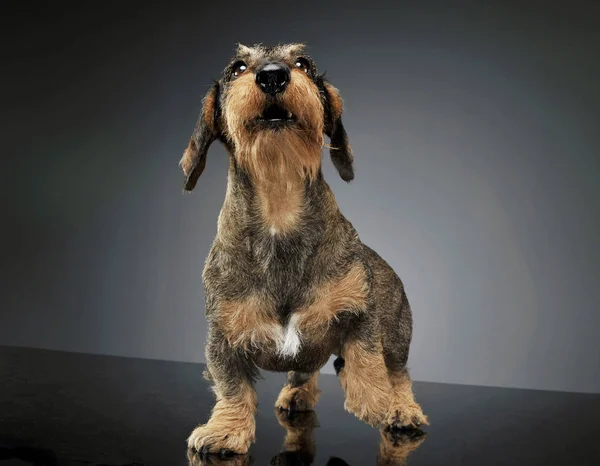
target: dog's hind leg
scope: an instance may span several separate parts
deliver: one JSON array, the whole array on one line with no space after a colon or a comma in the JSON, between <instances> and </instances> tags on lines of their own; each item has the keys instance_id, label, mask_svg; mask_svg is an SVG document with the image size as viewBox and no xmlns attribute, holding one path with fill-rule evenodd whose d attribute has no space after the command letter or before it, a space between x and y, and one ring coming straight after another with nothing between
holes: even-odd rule
<instances>
[{"instance_id":1,"label":"dog's hind leg","mask_svg":"<svg viewBox=\"0 0 600 466\"><path fill-rule=\"evenodd\" d=\"M412 389L412 382L406 368L391 370L386 366L386 362L380 345L375 345L359 340L346 343L343 353L344 362L339 371L339 375L342 386L346 394L345 409L372 426L383 428L400 429L407 427L415 428L429 423L415 399Z\"/></svg>"},{"instance_id":2,"label":"dog's hind leg","mask_svg":"<svg viewBox=\"0 0 600 466\"><path fill-rule=\"evenodd\" d=\"M290 371L287 375L287 380L286 384L281 391L275 405L275 407L281 410L294 411L306 411L311 410L315 407L319 397L320 392L317 385L318 372L310 373L306 373L294 371Z\"/></svg>"},{"instance_id":3,"label":"dog's hind leg","mask_svg":"<svg viewBox=\"0 0 600 466\"><path fill-rule=\"evenodd\" d=\"M390 378L385 363L381 344L377 343L377 338L370 336L354 337L345 343L341 354L343 365L339 371L340 382L345 393L345 401L344 408L366 423L375 427L380 427L385 420L391 398L392 388Z\"/></svg>"},{"instance_id":4,"label":"dog's hind leg","mask_svg":"<svg viewBox=\"0 0 600 466\"><path fill-rule=\"evenodd\" d=\"M409 348L412 337L412 313L410 305L405 295L401 293L401 299L398 305L398 312L386 314L386 322L381 326L384 357L392 386L392 394L390 399L389 408L385 423L387 428L395 429L414 428L429 424L427 418L423 413L420 405L416 402L412 388L412 382L406 365L408 360Z\"/></svg>"}]
</instances>

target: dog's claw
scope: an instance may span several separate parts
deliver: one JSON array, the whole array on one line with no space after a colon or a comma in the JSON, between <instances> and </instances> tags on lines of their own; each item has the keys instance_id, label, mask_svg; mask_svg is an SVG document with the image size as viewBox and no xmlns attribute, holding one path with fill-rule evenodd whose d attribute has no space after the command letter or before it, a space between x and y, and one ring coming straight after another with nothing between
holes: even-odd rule
<instances>
[{"instance_id":1,"label":"dog's claw","mask_svg":"<svg viewBox=\"0 0 600 466\"><path fill-rule=\"evenodd\" d=\"M202 457L206 457L213 454L223 459L228 458L235 456L235 453L231 450L223 448L215 452L211 452L213 446L209 445L203 445L200 449L195 451Z\"/></svg>"},{"instance_id":2,"label":"dog's claw","mask_svg":"<svg viewBox=\"0 0 600 466\"><path fill-rule=\"evenodd\" d=\"M228 449L220 449L218 453L220 458L228 458L234 456L234 452Z\"/></svg>"},{"instance_id":3,"label":"dog's claw","mask_svg":"<svg viewBox=\"0 0 600 466\"><path fill-rule=\"evenodd\" d=\"M404 442L409 441L413 442L417 441L422 438L426 437L427 434L423 431L421 429L410 426L393 426L386 430L386 433L389 439L395 444Z\"/></svg>"},{"instance_id":4,"label":"dog's claw","mask_svg":"<svg viewBox=\"0 0 600 466\"><path fill-rule=\"evenodd\" d=\"M287 409L290 413L296 410L296 406L297 404L295 399L293 398L291 399L289 403L288 409Z\"/></svg>"}]
</instances>

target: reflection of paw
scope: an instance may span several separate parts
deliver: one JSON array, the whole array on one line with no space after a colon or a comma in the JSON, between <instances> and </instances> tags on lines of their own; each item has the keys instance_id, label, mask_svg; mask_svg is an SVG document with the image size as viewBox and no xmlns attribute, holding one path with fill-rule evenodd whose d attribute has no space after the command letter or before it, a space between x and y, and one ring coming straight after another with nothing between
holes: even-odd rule
<instances>
[{"instance_id":1,"label":"reflection of paw","mask_svg":"<svg viewBox=\"0 0 600 466\"><path fill-rule=\"evenodd\" d=\"M424 425L429 425L428 418L423 413L419 405L415 403L413 403L391 410L386 420L386 427L389 427L393 429L413 428L417 428Z\"/></svg>"},{"instance_id":2,"label":"reflection of paw","mask_svg":"<svg viewBox=\"0 0 600 466\"><path fill-rule=\"evenodd\" d=\"M220 455L208 455L200 454L188 448L188 466L251 466L253 463L251 457L244 455L236 455L232 456Z\"/></svg>"},{"instance_id":3,"label":"reflection of paw","mask_svg":"<svg viewBox=\"0 0 600 466\"><path fill-rule=\"evenodd\" d=\"M285 411L275 407L275 414L280 425L286 429L304 429L309 430L318 427L318 421L316 411Z\"/></svg>"},{"instance_id":4,"label":"reflection of paw","mask_svg":"<svg viewBox=\"0 0 600 466\"><path fill-rule=\"evenodd\" d=\"M306 411L311 410L317 405L319 391L308 385L293 388L287 385L282 389L275 404L276 407L282 410L295 411Z\"/></svg>"},{"instance_id":5,"label":"reflection of paw","mask_svg":"<svg viewBox=\"0 0 600 466\"><path fill-rule=\"evenodd\" d=\"M417 428L409 428L405 427L401 428L388 427L382 431L382 437L395 446L406 444L419 445L426 439L427 433Z\"/></svg>"},{"instance_id":6,"label":"reflection of paw","mask_svg":"<svg viewBox=\"0 0 600 466\"><path fill-rule=\"evenodd\" d=\"M275 414L279 423L286 431L281 453L273 458L270 464L275 466L279 465L283 466L298 465L309 465L313 463L316 454L314 436L314 430L318 425L317 416L314 411L283 411L275 407Z\"/></svg>"},{"instance_id":7,"label":"reflection of paw","mask_svg":"<svg viewBox=\"0 0 600 466\"><path fill-rule=\"evenodd\" d=\"M379 449L377 466L389 466L405 464L410 453L418 449L421 444L426 440L427 434L421 430L416 428L395 428L389 427L381 431L382 437Z\"/></svg>"},{"instance_id":8,"label":"reflection of paw","mask_svg":"<svg viewBox=\"0 0 600 466\"><path fill-rule=\"evenodd\" d=\"M238 426L231 426L231 429L215 428L210 421L207 424L196 427L188 439L188 448L192 449L201 454L218 454L222 456L229 454L243 454L247 452L255 434Z\"/></svg>"}]
</instances>

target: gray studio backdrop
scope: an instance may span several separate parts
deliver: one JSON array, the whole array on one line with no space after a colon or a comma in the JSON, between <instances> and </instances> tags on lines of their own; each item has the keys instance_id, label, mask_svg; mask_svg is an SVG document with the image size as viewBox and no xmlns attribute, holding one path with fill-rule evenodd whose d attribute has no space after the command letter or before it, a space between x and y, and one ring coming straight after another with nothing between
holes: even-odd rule
<instances>
[{"instance_id":1,"label":"gray studio backdrop","mask_svg":"<svg viewBox=\"0 0 600 466\"><path fill-rule=\"evenodd\" d=\"M12 13L4 17L2 109L3 201L0 343L84 352L200 362L204 359L205 326L201 270L216 229L217 216L225 193L227 162L225 152L217 144L211 149L205 173L192 195L182 195L183 176L177 165L192 130L203 93L227 61L236 43L306 41L318 65L341 91L346 103L345 122L356 157L356 181L347 185L337 177L326 155L323 169L343 210L365 242L381 253L404 279L416 318L410 366L416 380L590 392L600 392L599 309L600 233L599 30L595 13L573 3L567 8L499 2L421 4L365 2L361 5L303 2L266 6L227 2L226 12L218 4L162 7L108 4L70 9Z\"/></svg>"}]
</instances>

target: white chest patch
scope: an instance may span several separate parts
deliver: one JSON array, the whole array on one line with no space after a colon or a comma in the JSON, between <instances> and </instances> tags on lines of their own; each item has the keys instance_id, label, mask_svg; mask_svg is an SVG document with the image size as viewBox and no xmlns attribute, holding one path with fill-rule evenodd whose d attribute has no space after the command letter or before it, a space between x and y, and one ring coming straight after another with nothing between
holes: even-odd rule
<instances>
[{"instance_id":1,"label":"white chest patch","mask_svg":"<svg viewBox=\"0 0 600 466\"><path fill-rule=\"evenodd\" d=\"M299 352L301 345L301 336L297 327L298 319L298 315L293 315L290 319L286 328L280 327L280 336L277 340L277 351L279 355L284 356L295 357Z\"/></svg>"}]
</instances>

